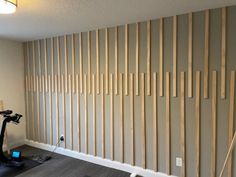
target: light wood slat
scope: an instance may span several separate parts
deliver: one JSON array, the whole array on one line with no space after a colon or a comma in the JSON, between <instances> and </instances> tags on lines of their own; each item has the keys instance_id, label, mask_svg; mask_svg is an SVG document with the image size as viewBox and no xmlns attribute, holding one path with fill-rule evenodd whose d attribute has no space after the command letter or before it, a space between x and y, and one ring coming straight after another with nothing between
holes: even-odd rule
<instances>
[{"instance_id":1,"label":"light wood slat","mask_svg":"<svg viewBox=\"0 0 236 177\"><path fill-rule=\"evenodd\" d=\"M73 102L72 91L73 93L72 86L72 77L69 73L68 77L69 89L69 100L70 104L69 108L70 110L69 115L70 113L70 120L69 118L70 124L70 130L71 146L72 151L74 149L74 145L73 130L74 129L73 125L74 121L73 123Z\"/></svg>"},{"instance_id":2,"label":"light wood slat","mask_svg":"<svg viewBox=\"0 0 236 177\"><path fill-rule=\"evenodd\" d=\"M193 61L192 54L192 27L193 26L192 23L193 23L192 20L192 13L189 13L188 16L188 77L187 75L188 79L188 97L191 98L192 96L192 89L193 91L192 87L193 83L192 85L193 69L193 63L192 59Z\"/></svg>"},{"instance_id":3,"label":"light wood slat","mask_svg":"<svg viewBox=\"0 0 236 177\"><path fill-rule=\"evenodd\" d=\"M87 98L87 82L86 84L87 79L87 75L85 73L84 78L84 94L85 110L85 119L84 117L85 125L85 152L87 155L88 151L88 108L87 101L88 103Z\"/></svg>"},{"instance_id":4,"label":"light wood slat","mask_svg":"<svg viewBox=\"0 0 236 177\"><path fill-rule=\"evenodd\" d=\"M125 95L128 95L128 81L129 65L129 61L128 54L129 56L128 49L129 42L128 38L129 32L128 33L129 27L127 23L125 26Z\"/></svg>"},{"instance_id":5,"label":"light wood slat","mask_svg":"<svg viewBox=\"0 0 236 177\"><path fill-rule=\"evenodd\" d=\"M145 118L146 120L145 112L146 114L145 105L145 74L143 73L141 73L141 85L142 83L141 90L141 139L142 145L141 143L142 148L141 152L142 156L142 166L145 170L146 166L146 122Z\"/></svg>"},{"instance_id":6,"label":"light wood slat","mask_svg":"<svg viewBox=\"0 0 236 177\"><path fill-rule=\"evenodd\" d=\"M164 65L163 60L163 51L164 51L163 47L164 49L163 40L164 35L163 32L164 34L163 29L163 18L160 18L159 33L160 37L159 35L159 45L160 49L158 50L160 50L159 55L159 96L164 96L163 89L164 89L163 86L163 70L164 66L162 65Z\"/></svg>"},{"instance_id":7,"label":"light wood slat","mask_svg":"<svg viewBox=\"0 0 236 177\"><path fill-rule=\"evenodd\" d=\"M56 139L55 144L57 144L57 140L59 139L59 100L58 95L59 89L59 85L58 83L60 79L59 80L59 75L55 75L54 78L55 76L55 99L56 115ZM65 138L65 135L64 136Z\"/></svg>"},{"instance_id":8,"label":"light wood slat","mask_svg":"<svg viewBox=\"0 0 236 177\"><path fill-rule=\"evenodd\" d=\"M217 111L217 78L217 73L218 72L214 71L212 73L212 92L211 107L212 115L211 119L212 123L212 134L211 151L211 177L216 177L216 133Z\"/></svg>"},{"instance_id":9,"label":"light wood slat","mask_svg":"<svg viewBox=\"0 0 236 177\"><path fill-rule=\"evenodd\" d=\"M25 93L26 97L25 95L26 101L26 138L29 139L29 123L30 125L29 120L30 115L29 112L29 86L28 77L26 74L25 78L25 82L26 86L25 84L26 90L26 95ZM0 103L1 105L1 101Z\"/></svg>"},{"instance_id":10,"label":"light wood slat","mask_svg":"<svg viewBox=\"0 0 236 177\"><path fill-rule=\"evenodd\" d=\"M100 77L99 79L100 75L100 51L99 40L100 42L99 35L99 31L97 28L96 33L96 82L97 88L96 88L97 90L97 94L100 94Z\"/></svg>"},{"instance_id":11,"label":"light wood slat","mask_svg":"<svg viewBox=\"0 0 236 177\"><path fill-rule=\"evenodd\" d=\"M114 160L114 100L113 96L114 98L113 93L114 95L113 86L113 74L110 74L110 146L111 156L111 160Z\"/></svg>"},{"instance_id":12,"label":"light wood slat","mask_svg":"<svg viewBox=\"0 0 236 177\"><path fill-rule=\"evenodd\" d=\"M49 75L48 81L49 83L49 114L50 120L49 124L50 130L50 143L52 146L53 142L53 124L52 109L52 85L51 78L53 78Z\"/></svg>"},{"instance_id":13,"label":"light wood slat","mask_svg":"<svg viewBox=\"0 0 236 177\"><path fill-rule=\"evenodd\" d=\"M91 91L91 34L89 30L87 33L87 38L88 52L88 92L90 95Z\"/></svg>"},{"instance_id":14,"label":"light wood slat","mask_svg":"<svg viewBox=\"0 0 236 177\"><path fill-rule=\"evenodd\" d=\"M33 136L33 140L36 140L36 136L34 135L36 135L35 120L34 104L34 96L33 83L34 85L33 81L33 77L31 74L31 113L32 123L33 127L32 125L33 129L33 134L32 132Z\"/></svg>"},{"instance_id":15,"label":"light wood slat","mask_svg":"<svg viewBox=\"0 0 236 177\"><path fill-rule=\"evenodd\" d=\"M65 139L64 142L64 147L67 148L67 140L66 136L67 138L66 123L66 117L67 119L66 112L66 104L65 89L65 76L63 73L61 76L62 92L62 109L63 121L62 119L63 123L63 131Z\"/></svg>"},{"instance_id":16,"label":"light wood slat","mask_svg":"<svg viewBox=\"0 0 236 177\"><path fill-rule=\"evenodd\" d=\"M104 97L104 76L102 73L101 78L101 123L102 127L101 125L102 135L102 157L105 158L105 111L104 100L105 102Z\"/></svg>"},{"instance_id":17,"label":"light wood slat","mask_svg":"<svg viewBox=\"0 0 236 177\"><path fill-rule=\"evenodd\" d=\"M130 144L130 150L131 154L130 152L131 165L135 165L135 135L134 131L135 133L134 118L134 74L132 73L130 73L130 131L131 135Z\"/></svg>"},{"instance_id":18,"label":"light wood slat","mask_svg":"<svg viewBox=\"0 0 236 177\"><path fill-rule=\"evenodd\" d=\"M32 52L33 64L32 68L33 66L33 91L36 92L36 78L35 80L36 74L36 69L35 54L35 44L33 43L35 43L33 40L32 45Z\"/></svg>"},{"instance_id":19,"label":"light wood slat","mask_svg":"<svg viewBox=\"0 0 236 177\"><path fill-rule=\"evenodd\" d=\"M47 49L47 39L44 39L44 58L45 62L44 60L45 64L44 67L45 65L45 74L44 72L45 76L44 78L45 80L45 90L47 93L48 89L48 84L47 80L48 70L48 64Z\"/></svg>"},{"instance_id":20,"label":"light wood slat","mask_svg":"<svg viewBox=\"0 0 236 177\"><path fill-rule=\"evenodd\" d=\"M233 133L234 128L234 124L235 110L234 111L235 107L235 71L231 71L230 84L230 95L229 100L230 98L229 109L229 113L228 130L229 128L228 133L228 146L229 148L233 137L234 131ZM229 157L227 169L228 169L228 177L232 177L232 155L229 156Z\"/></svg>"},{"instance_id":21,"label":"light wood slat","mask_svg":"<svg viewBox=\"0 0 236 177\"><path fill-rule=\"evenodd\" d=\"M117 96L118 92L118 75L119 71L118 62L118 27L115 27L115 93Z\"/></svg>"},{"instance_id":22,"label":"light wood slat","mask_svg":"<svg viewBox=\"0 0 236 177\"><path fill-rule=\"evenodd\" d=\"M72 55L71 57L72 61L72 90L74 94L75 92L75 36L73 33L71 36L71 41Z\"/></svg>"},{"instance_id":23,"label":"light wood slat","mask_svg":"<svg viewBox=\"0 0 236 177\"><path fill-rule=\"evenodd\" d=\"M51 84L51 88L52 90L51 91L54 92L54 76L53 78L54 74L54 39L52 36L51 41L51 77L52 83L48 83ZM49 80L48 82L50 82ZM50 91L50 89L48 90Z\"/></svg>"},{"instance_id":24,"label":"light wood slat","mask_svg":"<svg viewBox=\"0 0 236 177\"><path fill-rule=\"evenodd\" d=\"M109 94L109 30L107 27L105 30L105 65L106 69L105 67L106 71L105 75L106 79L106 84L105 88L106 90L106 94Z\"/></svg>"},{"instance_id":25,"label":"light wood slat","mask_svg":"<svg viewBox=\"0 0 236 177\"><path fill-rule=\"evenodd\" d=\"M44 143L48 144L47 143L47 129L46 114L46 94L45 96L46 92L45 94L46 90L46 79L44 75L42 75L42 80L43 94L42 92L43 100L43 120L44 134L43 133L44 139Z\"/></svg>"},{"instance_id":26,"label":"light wood slat","mask_svg":"<svg viewBox=\"0 0 236 177\"><path fill-rule=\"evenodd\" d=\"M153 163L154 171L157 171L158 169L158 137L157 139L158 134L157 127L158 129L157 124L157 119L158 121L157 116L157 74L155 71L153 74Z\"/></svg>"},{"instance_id":27,"label":"light wood slat","mask_svg":"<svg viewBox=\"0 0 236 177\"><path fill-rule=\"evenodd\" d=\"M61 73L61 63L60 48L60 40L58 36L57 38L57 42L56 40L57 44L57 62L58 66L57 67L57 71L58 73L56 74L60 75ZM60 83L61 79L59 76L58 80L57 84L58 83L57 89L58 87L58 92L62 91L61 90L61 81Z\"/></svg>"},{"instance_id":28,"label":"light wood slat","mask_svg":"<svg viewBox=\"0 0 236 177\"><path fill-rule=\"evenodd\" d=\"M135 62L136 68L135 66L136 77L135 75L136 83L135 81L136 85L136 95L139 95L139 23L136 23L136 41L135 56L136 64Z\"/></svg>"},{"instance_id":29,"label":"light wood slat","mask_svg":"<svg viewBox=\"0 0 236 177\"><path fill-rule=\"evenodd\" d=\"M177 97L177 16L173 16L173 97Z\"/></svg>"},{"instance_id":30,"label":"light wood slat","mask_svg":"<svg viewBox=\"0 0 236 177\"><path fill-rule=\"evenodd\" d=\"M221 31L221 36L222 34L221 39L221 98L224 99L225 99L226 95L226 89L225 91L226 87L226 7L225 7L223 8L222 9L222 14Z\"/></svg>"},{"instance_id":31,"label":"light wood slat","mask_svg":"<svg viewBox=\"0 0 236 177\"><path fill-rule=\"evenodd\" d=\"M208 98L209 92L208 94L209 90L209 10L206 10L205 13L205 29L204 46L205 46L204 51L204 98Z\"/></svg>"},{"instance_id":32,"label":"light wood slat","mask_svg":"<svg viewBox=\"0 0 236 177\"><path fill-rule=\"evenodd\" d=\"M97 150L96 143L96 98L95 83L95 77L93 73L92 75L92 90L93 106L93 155L96 156L96 151L97 153L96 148Z\"/></svg>"},{"instance_id":33,"label":"light wood slat","mask_svg":"<svg viewBox=\"0 0 236 177\"><path fill-rule=\"evenodd\" d=\"M166 136L166 142L165 140L166 147L165 145L166 153L166 172L169 176L170 174L171 165L170 162L171 158L170 149L170 120L171 122L170 117L171 119L170 114L170 73L168 72L166 72L166 98L165 105L166 103L165 108L165 122L166 130L165 128L166 134L165 132Z\"/></svg>"},{"instance_id":34,"label":"light wood slat","mask_svg":"<svg viewBox=\"0 0 236 177\"><path fill-rule=\"evenodd\" d=\"M65 86L65 92L68 93L68 56L67 41L67 37L65 34L64 39L64 68L65 78L64 79L65 83L64 88Z\"/></svg>"},{"instance_id":35,"label":"light wood slat","mask_svg":"<svg viewBox=\"0 0 236 177\"><path fill-rule=\"evenodd\" d=\"M182 167L180 173L180 177L185 177L186 169L185 170L186 166L185 147L186 149L185 140L185 72L181 72L180 75L180 149L182 160Z\"/></svg>"},{"instance_id":36,"label":"light wood slat","mask_svg":"<svg viewBox=\"0 0 236 177\"><path fill-rule=\"evenodd\" d=\"M26 42L27 58L27 71L28 79L29 79L31 74L30 71L30 53L29 42ZM30 84L29 83L31 82L28 82L29 87L30 89Z\"/></svg>"},{"instance_id":37,"label":"light wood slat","mask_svg":"<svg viewBox=\"0 0 236 177\"><path fill-rule=\"evenodd\" d=\"M39 78L41 78L40 76L42 75L42 71L41 60L41 44L39 39L37 42L37 46L38 60L38 64L39 74ZM41 80L39 79L39 92L42 92L42 89Z\"/></svg>"},{"instance_id":38,"label":"light wood slat","mask_svg":"<svg viewBox=\"0 0 236 177\"><path fill-rule=\"evenodd\" d=\"M77 128L78 144L78 151L81 152L81 134L80 123L81 125L80 120L80 97L79 82L79 76L80 75L76 74L76 89L77 105Z\"/></svg>"},{"instance_id":39,"label":"light wood slat","mask_svg":"<svg viewBox=\"0 0 236 177\"><path fill-rule=\"evenodd\" d=\"M120 96L120 139L121 137L120 142L121 158L120 157L122 164L124 161L124 103L123 96L124 98L123 93L124 95L123 90L123 75L124 74L120 73L120 79L119 77L120 84L119 82L120 88L119 87L120 91L120 94L119 92Z\"/></svg>"},{"instance_id":40,"label":"light wood slat","mask_svg":"<svg viewBox=\"0 0 236 177\"><path fill-rule=\"evenodd\" d=\"M38 127L37 125L38 132L37 130L38 136L38 142L41 142L41 132L40 117L40 102L39 87L39 78L40 77L36 76L36 95L37 109L37 123Z\"/></svg>"},{"instance_id":41,"label":"light wood slat","mask_svg":"<svg viewBox=\"0 0 236 177\"><path fill-rule=\"evenodd\" d=\"M196 148L195 155L195 160L196 166L195 173L195 177L200 177L200 127L201 109L200 104L201 100L199 99L201 99L200 95L201 97L201 73L202 72L198 71L196 73L196 91L195 108L195 117L196 133L196 137L195 150Z\"/></svg>"},{"instance_id":42,"label":"light wood slat","mask_svg":"<svg viewBox=\"0 0 236 177\"><path fill-rule=\"evenodd\" d=\"M80 69L80 75L79 73L80 79L80 93L83 93L83 44L82 46L83 42L82 33L80 33L79 36L79 59L80 63L79 61Z\"/></svg>"},{"instance_id":43,"label":"light wood slat","mask_svg":"<svg viewBox=\"0 0 236 177\"><path fill-rule=\"evenodd\" d=\"M149 21L151 20L147 21L147 47L146 45L147 49L147 59L146 57L147 61L147 95L151 95L151 21Z\"/></svg>"}]
</instances>

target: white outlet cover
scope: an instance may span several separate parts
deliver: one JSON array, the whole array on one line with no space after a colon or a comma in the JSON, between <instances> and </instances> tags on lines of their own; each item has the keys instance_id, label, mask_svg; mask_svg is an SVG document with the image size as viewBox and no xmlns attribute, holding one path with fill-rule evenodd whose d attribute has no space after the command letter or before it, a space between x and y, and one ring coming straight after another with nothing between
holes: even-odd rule
<instances>
[{"instance_id":1,"label":"white outlet cover","mask_svg":"<svg viewBox=\"0 0 236 177\"><path fill-rule=\"evenodd\" d=\"M182 158L178 157L176 157L176 166L181 167L182 167Z\"/></svg>"}]
</instances>

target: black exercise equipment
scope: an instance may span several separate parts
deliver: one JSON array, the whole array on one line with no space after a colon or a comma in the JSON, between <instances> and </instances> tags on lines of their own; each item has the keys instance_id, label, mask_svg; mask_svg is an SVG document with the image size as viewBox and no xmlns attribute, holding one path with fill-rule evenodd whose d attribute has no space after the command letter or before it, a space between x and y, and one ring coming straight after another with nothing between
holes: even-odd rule
<instances>
[{"instance_id":1,"label":"black exercise equipment","mask_svg":"<svg viewBox=\"0 0 236 177\"><path fill-rule=\"evenodd\" d=\"M19 124L21 122L19 122L22 116L23 115L18 114L12 115L11 116L12 112L11 110L7 110L3 111L0 111L0 115L2 115L4 119L2 125L1 133L0 138L0 164L9 167L21 167L25 164L17 160L15 160L11 158L6 157L4 153L3 152L3 146L4 136L6 128L7 123L9 123L11 122L15 124Z\"/></svg>"}]
</instances>

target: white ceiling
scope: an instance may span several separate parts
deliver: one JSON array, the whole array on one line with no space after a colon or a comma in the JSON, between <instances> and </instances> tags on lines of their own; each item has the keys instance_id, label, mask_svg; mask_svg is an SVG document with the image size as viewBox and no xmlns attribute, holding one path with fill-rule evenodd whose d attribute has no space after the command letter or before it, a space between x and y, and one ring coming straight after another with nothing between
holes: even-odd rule
<instances>
[{"instance_id":1,"label":"white ceiling","mask_svg":"<svg viewBox=\"0 0 236 177\"><path fill-rule=\"evenodd\" d=\"M220 7L236 4L236 0L18 0L18 8L16 13L11 15L0 15L0 38L5 38L20 41L24 41L38 39L77 32L92 30L99 28L108 27L152 19L186 13L188 12Z\"/></svg>"}]
</instances>

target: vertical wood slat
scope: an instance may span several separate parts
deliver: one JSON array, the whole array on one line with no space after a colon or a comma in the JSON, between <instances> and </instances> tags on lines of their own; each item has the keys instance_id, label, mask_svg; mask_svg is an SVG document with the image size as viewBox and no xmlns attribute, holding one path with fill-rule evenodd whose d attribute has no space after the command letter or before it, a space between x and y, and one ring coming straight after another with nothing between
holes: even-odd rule
<instances>
[{"instance_id":1,"label":"vertical wood slat","mask_svg":"<svg viewBox=\"0 0 236 177\"><path fill-rule=\"evenodd\" d=\"M134 130L135 132L134 123L134 81L133 77L134 79L134 74L132 73L130 73L130 125L131 139L130 143L132 144L130 144L131 152L130 150L131 154L130 152L131 165L135 165L135 139Z\"/></svg>"},{"instance_id":2,"label":"vertical wood slat","mask_svg":"<svg viewBox=\"0 0 236 177\"><path fill-rule=\"evenodd\" d=\"M32 125L33 129L33 140L37 140L35 139L36 131L35 124L35 120L34 105L34 96L33 83L34 85L33 80L33 76L31 76L31 111L32 123L33 127Z\"/></svg>"},{"instance_id":3,"label":"vertical wood slat","mask_svg":"<svg viewBox=\"0 0 236 177\"><path fill-rule=\"evenodd\" d=\"M40 77L36 76L36 95L37 109L37 123L38 127L37 125L38 132L37 130L38 136L38 142L41 142L41 133L40 118L40 102L39 87L39 78Z\"/></svg>"},{"instance_id":4,"label":"vertical wood slat","mask_svg":"<svg viewBox=\"0 0 236 177\"><path fill-rule=\"evenodd\" d=\"M30 81L29 83L31 73L30 72L30 53L29 42L26 42L26 46L27 56L27 69L28 81L28 85L29 87L30 88ZM29 89L29 91L31 90Z\"/></svg>"},{"instance_id":5,"label":"vertical wood slat","mask_svg":"<svg viewBox=\"0 0 236 177\"><path fill-rule=\"evenodd\" d=\"M229 96L230 102L229 109L229 113L228 130L229 128L228 135L228 147L230 147L231 142L233 138L234 119L235 113L235 109L234 111L235 105L235 71L231 71L230 86L230 98ZM228 171L228 177L231 177L232 175L232 156L233 155L229 156L228 165L227 167Z\"/></svg>"},{"instance_id":6,"label":"vertical wood slat","mask_svg":"<svg viewBox=\"0 0 236 177\"><path fill-rule=\"evenodd\" d=\"M222 17L221 32L221 36L222 34L221 39L221 98L224 99L225 99L226 95L226 89L225 91L226 87L226 7L225 7L223 8L222 9Z\"/></svg>"},{"instance_id":7,"label":"vertical wood slat","mask_svg":"<svg viewBox=\"0 0 236 177\"><path fill-rule=\"evenodd\" d=\"M146 45L147 49L146 49L147 51L147 59L146 57L147 61L147 95L151 95L151 21L149 21L151 20L147 21L147 47Z\"/></svg>"},{"instance_id":8,"label":"vertical wood slat","mask_svg":"<svg viewBox=\"0 0 236 177\"><path fill-rule=\"evenodd\" d=\"M142 145L141 143L142 149L141 153L142 155L142 166L145 170L146 166L146 122L145 118L146 120L145 113L146 113L145 110L145 74L143 73L141 73L141 84L142 82L141 91L141 139Z\"/></svg>"},{"instance_id":9,"label":"vertical wood slat","mask_svg":"<svg viewBox=\"0 0 236 177\"><path fill-rule=\"evenodd\" d=\"M73 33L71 36L71 47L72 51L71 55L72 63L72 90L74 94L75 92L75 36Z\"/></svg>"},{"instance_id":10,"label":"vertical wood slat","mask_svg":"<svg viewBox=\"0 0 236 177\"><path fill-rule=\"evenodd\" d=\"M135 56L136 64L135 62L136 67L135 71L136 73L135 77L136 81L135 80L136 86L136 95L139 95L139 23L136 23L136 41L135 52Z\"/></svg>"},{"instance_id":11,"label":"vertical wood slat","mask_svg":"<svg viewBox=\"0 0 236 177\"><path fill-rule=\"evenodd\" d=\"M36 69L35 54L35 45L33 40L32 45L32 52L33 64L32 68L33 66L33 91L36 92L36 82L35 77L36 79Z\"/></svg>"},{"instance_id":12,"label":"vertical wood slat","mask_svg":"<svg viewBox=\"0 0 236 177\"><path fill-rule=\"evenodd\" d=\"M211 106L212 118L211 116L212 126L212 134L211 151L211 177L216 177L216 131L217 107L217 77L217 73L218 72L214 71L212 73L212 93Z\"/></svg>"},{"instance_id":13,"label":"vertical wood slat","mask_svg":"<svg viewBox=\"0 0 236 177\"><path fill-rule=\"evenodd\" d=\"M54 74L54 39L52 36L51 41L51 80L50 78L51 81L51 84L50 82L49 80L48 82L52 85L51 86L51 91L54 92L54 76L53 78ZM50 93L50 88L49 91Z\"/></svg>"},{"instance_id":14,"label":"vertical wood slat","mask_svg":"<svg viewBox=\"0 0 236 177\"><path fill-rule=\"evenodd\" d=\"M192 83L193 81L192 82L193 72L193 63L192 59L193 61L192 54L192 35L193 37L192 26L193 26L192 23L193 23L192 20L192 13L189 13L188 16L188 77L187 75L188 79L188 97L191 98L192 96L192 89L193 91L192 86L193 85Z\"/></svg>"},{"instance_id":15,"label":"vertical wood slat","mask_svg":"<svg viewBox=\"0 0 236 177\"><path fill-rule=\"evenodd\" d=\"M63 74L61 75L62 91L62 109L63 121L62 119L63 123L63 129L64 137L67 137L66 124L66 117L67 119L66 112L66 105L65 90L65 75ZM67 148L67 138L65 138L64 143L64 147Z\"/></svg>"},{"instance_id":16,"label":"vertical wood slat","mask_svg":"<svg viewBox=\"0 0 236 177\"><path fill-rule=\"evenodd\" d=\"M70 116L70 120L69 118L70 124L70 133L71 143L71 147L72 151L74 149L74 145L73 132L74 127L73 126L73 122L74 124L73 119L73 102L72 91L73 93L72 86L72 77L69 73L68 77L69 81L68 80L69 86L69 98L70 104L69 102Z\"/></svg>"},{"instance_id":17,"label":"vertical wood slat","mask_svg":"<svg viewBox=\"0 0 236 177\"><path fill-rule=\"evenodd\" d=\"M84 109L85 113L85 119L84 117L85 126L85 152L87 155L88 149L88 107L87 102L88 102L87 98L88 100L87 95L87 76L85 73L84 78L84 96L85 110Z\"/></svg>"},{"instance_id":18,"label":"vertical wood slat","mask_svg":"<svg viewBox=\"0 0 236 177\"><path fill-rule=\"evenodd\" d=\"M170 159L171 161L170 152L170 73L168 72L166 72L166 98L165 105L166 103L165 108L165 124L166 130L165 128L166 134L165 132L166 136L166 143L165 141L166 147L165 145L166 151L166 172L169 176L170 174Z\"/></svg>"},{"instance_id":19,"label":"vertical wood slat","mask_svg":"<svg viewBox=\"0 0 236 177\"><path fill-rule=\"evenodd\" d=\"M43 133L44 139L44 143L47 143L47 129L46 114L46 94L45 96L46 92L46 79L44 75L42 75L42 86L43 90L41 91L43 91L42 96L43 94L43 120L44 134Z\"/></svg>"},{"instance_id":20,"label":"vertical wood slat","mask_svg":"<svg viewBox=\"0 0 236 177\"><path fill-rule=\"evenodd\" d=\"M123 94L124 94L123 91L123 75L124 74L120 73L120 79L119 77L120 84L119 82L120 88L120 134L121 132L120 137L121 137L120 142L121 157L121 161L123 164L124 160L124 107L123 103L124 105Z\"/></svg>"},{"instance_id":21,"label":"vertical wood slat","mask_svg":"<svg viewBox=\"0 0 236 177\"><path fill-rule=\"evenodd\" d=\"M58 95L59 89L59 85L58 83L60 79L59 80L59 75L55 75L54 78L55 76L55 99L56 115L56 141L55 145L56 144L58 139L59 139L59 102Z\"/></svg>"},{"instance_id":22,"label":"vertical wood slat","mask_svg":"<svg viewBox=\"0 0 236 177\"><path fill-rule=\"evenodd\" d=\"M105 113L104 98L104 76L102 73L101 78L101 122L102 138L102 157L105 158Z\"/></svg>"},{"instance_id":23,"label":"vertical wood slat","mask_svg":"<svg viewBox=\"0 0 236 177\"><path fill-rule=\"evenodd\" d=\"M164 68L163 64L164 66L163 61L163 50L164 52L163 46L164 48L163 43L163 39L164 35L163 32L164 34L163 29L163 18L160 18L159 33L160 37L159 35L159 45L160 49L158 50L160 50L159 55L159 96L164 96L163 89L164 89L163 86L163 66Z\"/></svg>"},{"instance_id":24,"label":"vertical wood slat","mask_svg":"<svg viewBox=\"0 0 236 177\"><path fill-rule=\"evenodd\" d=\"M45 63L44 67L45 65L45 74L44 72L45 76L44 75L45 82L45 92L48 92L48 83L47 79L48 71L48 60L47 51L48 53L47 46L47 39L44 39L44 58L45 62L44 60Z\"/></svg>"},{"instance_id":25,"label":"vertical wood slat","mask_svg":"<svg viewBox=\"0 0 236 177\"><path fill-rule=\"evenodd\" d=\"M115 93L117 96L118 92L118 75L119 71L118 64L118 27L115 27Z\"/></svg>"},{"instance_id":26,"label":"vertical wood slat","mask_svg":"<svg viewBox=\"0 0 236 177\"><path fill-rule=\"evenodd\" d=\"M92 89L93 105L93 155L96 156L96 151L97 153L96 148L97 150L96 143L96 98L95 83L95 77L93 73L92 78Z\"/></svg>"},{"instance_id":27,"label":"vertical wood slat","mask_svg":"<svg viewBox=\"0 0 236 177\"><path fill-rule=\"evenodd\" d=\"M157 74L155 71L153 74L153 136L154 134L153 139L153 161L154 171L157 171L158 169L158 140L157 136L158 134L157 127L158 129L157 123L158 119L157 118Z\"/></svg>"},{"instance_id":28,"label":"vertical wood slat","mask_svg":"<svg viewBox=\"0 0 236 177\"><path fill-rule=\"evenodd\" d=\"M113 93L114 95L113 86L113 74L110 74L110 148L111 156L111 160L114 160L114 102Z\"/></svg>"},{"instance_id":29,"label":"vertical wood slat","mask_svg":"<svg viewBox=\"0 0 236 177\"><path fill-rule=\"evenodd\" d=\"M28 77L26 74L25 80L26 96L25 94L26 102L26 138L29 139L29 116L30 118L29 109L29 86ZM0 100L0 104L1 106L1 102Z\"/></svg>"},{"instance_id":30,"label":"vertical wood slat","mask_svg":"<svg viewBox=\"0 0 236 177\"><path fill-rule=\"evenodd\" d=\"M96 91L98 95L100 92L100 77L99 79L100 75L100 52L99 39L100 41L99 36L99 31L97 28L96 33L96 83L97 87L96 90L98 91Z\"/></svg>"},{"instance_id":31,"label":"vertical wood slat","mask_svg":"<svg viewBox=\"0 0 236 177\"><path fill-rule=\"evenodd\" d=\"M80 72L79 77L80 75L80 93L83 93L83 44L82 46L83 42L82 33L80 33L79 36L79 58Z\"/></svg>"},{"instance_id":32,"label":"vertical wood slat","mask_svg":"<svg viewBox=\"0 0 236 177\"><path fill-rule=\"evenodd\" d=\"M68 56L67 41L67 37L65 34L64 39L64 67L65 79L64 77L65 81L64 79L65 82L64 87L65 87L65 91L67 94L68 90Z\"/></svg>"},{"instance_id":33,"label":"vertical wood slat","mask_svg":"<svg viewBox=\"0 0 236 177\"><path fill-rule=\"evenodd\" d=\"M196 133L196 137L195 150L196 148L195 155L195 164L196 162L195 176L198 177L200 176L200 121L201 115L200 117L201 111L201 106L200 108L201 99L200 101L201 97L200 93L201 91L201 73L202 72L198 71L196 73L196 91L195 108L195 117Z\"/></svg>"},{"instance_id":34,"label":"vertical wood slat","mask_svg":"<svg viewBox=\"0 0 236 177\"><path fill-rule=\"evenodd\" d=\"M209 10L206 10L205 13L205 30L204 45L205 45L204 52L204 98L208 98L209 86L208 87L209 83Z\"/></svg>"},{"instance_id":35,"label":"vertical wood slat","mask_svg":"<svg viewBox=\"0 0 236 177\"><path fill-rule=\"evenodd\" d=\"M52 80L51 82L52 78L53 77L50 77L54 75L49 76L51 75L47 76L50 78L48 78L49 86L49 113L50 121L49 119L50 134L50 143L52 146L53 142L53 124L52 109Z\"/></svg>"},{"instance_id":36,"label":"vertical wood slat","mask_svg":"<svg viewBox=\"0 0 236 177\"><path fill-rule=\"evenodd\" d=\"M78 144L78 151L81 152L81 137L80 122L80 97L79 82L79 76L80 75L76 74L76 89L77 105L77 128Z\"/></svg>"},{"instance_id":37,"label":"vertical wood slat","mask_svg":"<svg viewBox=\"0 0 236 177\"><path fill-rule=\"evenodd\" d=\"M89 30L87 33L87 38L88 52L88 94L92 93L91 92L91 34Z\"/></svg>"},{"instance_id":38,"label":"vertical wood slat","mask_svg":"<svg viewBox=\"0 0 236 177\"><path fill-rule=\"evenodd\" d=\"M57 73L59 77L61 74L61 64L60 49L60 40L58 36L57 39ZM58 81L57 84L58 82L57 91L60 92L61 90L61 78L60 77L56 78L58 79ZM56 81L55 82L56 84Z\"/></svg>"},{"instance_id":39,"label":"vertical wood slat","mask_svg":"<svg viewBox=\"0 0 236 177\"><path fill-rule=\"evenodd\" d=\"M129 48L128 50L129 42L129 38L128 40L129 36L129 31L128 33L129 27L127 23L125 26L125 95L128 95L128 81L129 65L129 56L128 58L129 52Z\"/></svg>"},{"instance_id":40,"label":"vertical wood slat","mask_svg":"<svg viewBox=\"0 0 236 177\"><path fill-rule=\"evenodd\" d=\"M38 63L39 69L38 67L39 71L39 92L41 92L42 91L41 78L40 76L42 75L42 71L41 60L41 44L39 39L37 42L37 47L38 59Z\"/></svg>"},{"instance_id":41,"label":"vertical wood slat","mask_svg":"<svg viewBox=\"0 0 236 177\"><path fill-rule=\"evenodd\" d=\"M106 88L106 94L109 94L109 36L108 38L109 34L109 30L107 27L105 30L105 61L106 77L105 75L106 79L106 84L105 88L106 86L105 90Z\"/></svg>"},{"instance_id":42,"label":"vertical wood slat","mask_svg":"<svg viewBox=\"0 0 236 177\"><path fill-rule=\"evenodd\" d=\"M180 174L180 177L185 177L186 169L185 170L186 166L185 147L186 147L185 142L185 74L186 73L182 72L180 74L180 150L182 158L182 166Z\"/></svg>"},{"instance_id":43,"label":"vertical wood slat","mask_svg":"<svg viewBox=\"0 0 236 177\"><path fill-rule=\"evenodd\" d=\"M173 97L177 97L177 16L174 16L173 19L173 84L172 82L173 86Z\"/></svg>"}]
</instances>

